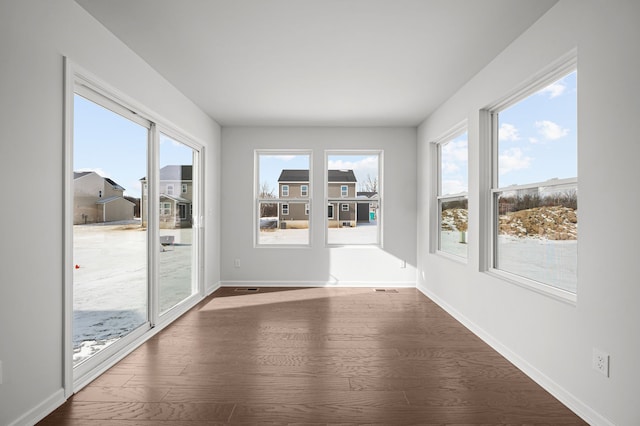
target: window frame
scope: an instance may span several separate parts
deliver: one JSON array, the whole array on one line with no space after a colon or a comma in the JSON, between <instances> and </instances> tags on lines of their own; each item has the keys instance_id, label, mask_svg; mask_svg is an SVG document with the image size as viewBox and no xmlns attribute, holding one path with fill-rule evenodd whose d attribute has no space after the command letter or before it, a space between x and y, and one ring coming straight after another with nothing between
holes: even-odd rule
<instances>
[{"instance_id":1,"label":"window frame","mask_svg":"<svg viewBox=\"0 0 640 426\"><path fill-rule=\"evenodd\" d=\"M281 206L281 214L284 216L288 216L290 215L289 210L289 204L287 203L282 203Z\"/></svg>"},{"instance_id":2,"label":"window frame","mask_svg":"<svg viewBox=\"0 0 640 426\"><path fill-rule=\"evenodd\" d=\"M485 224L487 231L483 245L487 250L487 255L481 262L481 270L489 274L519 286L569 304L573 305L577 304L577 287L575 293L552 285L497 268L497 260L499 221L499 209L497 200L502 193L514 191L541 188L560 187L574 184L578 190L578 176L574 177L500 187L498 159L499 153L499 122L498 117L501 112L535 94L540 90L570 74L577 71L577 52L574 49L557 62L538 74L510 95L490 106L480 111L481 133L486 138L488 143L483 145L491 151L484 153L489 173L485 178L487 183L485 211Z\"/></svg>"},{"instance_id":3,"label":"window frame","mask_svg":"<svg viewBox=\"0 0 640 426\"><path fill-rule=\"evenodd\" d=\"M183 193L183 194L188 192L188 188L187 184L183 183L182 185L181 183L181 193Z\"/></svg>"},{"instance_id":4,"label":"window frame","mask_svg":"<svg viewBox=\"0 0 640 426\"><path fill-rule=\"evenodd\" d=\"M169 195L174 196L174 185L172 184L167 184L166 187L166 194Z\"/></svg>"},{"instance_id":5,"label":"window frame","mask_svg":"<svg viewBox=\"0 0 640 426\"><path fill-rule=\"evenodd\" d=\"M345 150L325 150L324 155L324 180L323 184L324 194L324 203L332 207L332 202L336 204L333 210L333 216L325 215L324 222L324 236L325 246L330 248L343 247L360 247L364 248L368 247L383 248L384 223L384 149L347 149ZM377 197L376 234L376 241L371 243L329 243L329 220L340 220L339 212L342 210L338 204L346 202L346 204L353 203L356 207L354 222L357 221L357 203L365 201L357 197L357 183L354 184L355 193L353 197L348 197L348 191L349 185L338 182L332 182L341 184L341 192L340 197L329 198L329 178L328 173L329 167L329 156L377 156L378 186ZM343 191L344 186L347 188L347 195L345 198ZM369 206L372 201L368 200Z\"/></svg>"},{"instance_id":6,"label":"window frame","mask_svg":"<svg viewBox=\"0 0 640 426\"><path fill-rule=\"evenodd\" d=\"M441 236L442 220L442 204L448 201L466 200L468 206L469 198L469 193L468 189L469 181L467 178L467 191L455 194L442 195L442 147L467 132L467 177L468 175L468 160L469 156L468 151L469 141L468 123L466 119L453 127L437 139L432 142L433 169L435 175L433 179L434 185L432 198L434 206L432 210L432 228L431 251L439 255L450 258L461 263L468 263L468 249L467 256L461 256L442 250L442 240ZM468 232L466 230L465 239L468 245Z\"/></svg>"},{"instance_id":7,"label":"window frame","mask_svg":"<svg viewBox=\"0 0 640 426\"><path fill-rule=\"evenodd\" d=\"M348 189L349 189L348 185L341 185L341 197L343 198L347 198L348 196Z\"/></svg>"},{"instance_id":8,"label":"window frame","mask_svg":"<svg viewBox=\"0 0 640 426\"><path fill-rule=\"evenodd\" d=\"M289 190L290 188L288 184L284 184L282 185L281 186L281 196L284 197L289 197L290 192Z\"/></svg>"},{"instance_id":9,"label":"window frame","mask_svg":"<svg viewBox=\"0 0 640 426\"><path fill-rule=\"evenodd\" d=\"M313 150L309 149L254 149L254 209L253 213L254 231L254 248L272 248L276 249L283 248L310 248L312 244L313 233L311 232L312 226L312 202L313 180ZM290 185L286 184L281 185L277 183L278 187L278 198L261 198L259 195L261 185L260 178L260 156L289 156L308 156L309 171L308 194L306 197L291 197ZM260 243L260 207L261 203L276 204L279 218L282 213L282 205L299 204L309 204L308 214L304 215L308 217L308 243ZM284 188L287 187L287 192L284 196Z\"/></svg>"},{"instance_id":10,"label":"window frame","mask_svg":"<svg viewBox=\"0 0 640 426\"><path fill-rule=\"evenodd\" d=\"M349 204L350 203L341 203L341 211L344 212L348 212L350 211Z\"/></svg>"}]
</instances>

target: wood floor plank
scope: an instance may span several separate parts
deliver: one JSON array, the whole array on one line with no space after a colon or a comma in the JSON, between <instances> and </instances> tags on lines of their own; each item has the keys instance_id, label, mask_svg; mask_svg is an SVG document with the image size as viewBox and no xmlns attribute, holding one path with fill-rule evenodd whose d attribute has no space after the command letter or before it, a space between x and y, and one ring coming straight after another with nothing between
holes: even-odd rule
<instances>
[{"instance_id":1,"label":"wood floor plank","mask_svg":"<svg viewBox=\"0 0 640 426\"><path fill-rule=\"evenodd\" d=\"M259 289L257 293L221 288L89 385L41 422L44 426L153 426L256 425L357 425L483 425L516 424L582 425L586 423L416 289L400 289L395 293L376 292L372 289L282 288Z\"/></svg>"}]
</instances>

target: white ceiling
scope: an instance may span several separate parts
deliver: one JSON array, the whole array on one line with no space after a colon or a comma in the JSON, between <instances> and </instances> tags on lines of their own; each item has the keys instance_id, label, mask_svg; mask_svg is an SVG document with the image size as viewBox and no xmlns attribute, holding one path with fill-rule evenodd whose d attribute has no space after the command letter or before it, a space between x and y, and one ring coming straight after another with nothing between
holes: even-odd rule
<instances>
[{"instance_id":1,"label":"white ceiling","mask_svg":"<svg viewBox=\"0 0 640 426\"><path fill-rule=\"evenodd\" d=\"M558 0L75 0L176 87L222 125L416 126L551 7Z\"/></svg>"}]
</instances>

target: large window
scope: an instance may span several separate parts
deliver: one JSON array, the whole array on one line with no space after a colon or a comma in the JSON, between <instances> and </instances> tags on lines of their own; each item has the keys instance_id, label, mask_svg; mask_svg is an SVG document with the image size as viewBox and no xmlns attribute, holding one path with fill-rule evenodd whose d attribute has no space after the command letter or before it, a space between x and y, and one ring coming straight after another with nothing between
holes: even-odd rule
<instances>
[{"instance_id":1,"label":"large window","mask_svg":"<svg viewBox=\"0 0 640 426\"><path fill-rule=\"evenodd\" d=\"M311 153L307 151L255 151L256 169L255 195L256 199L256 245L261 246L286 245L310 245L310 209L311 201L310 196L312 185L311 179L312 175L310 168L311 162Z\"/></svg>"},{"instance_id":2,"label":"large window","mask_svg":"<svg viewBox=\"0 0 640 426\"><path fill-rule=\"evenodd\" d=\"M491 112L494 146L492 198L493 224L493 253L492 266L494 270L525 285L572 300L577 290L577 245L578 232L577 209L577 72L574 64L568 65Z\"/></svg>"},{"instance_id":3,"label":"large window","mask_svg":"<svg viewBox=\"0 0 640 426\"><path fill-rule=\"evenodd\" d=\"M464 125L456 128L436 142L437 154L437 169L438 173L437 182L437 204L438 208L437 231L438 238L437 249L441 252L457 256L461 258L467 258L468 198L468 136Z\"/></svg>"},{"instance_id":4,"label":"large window","mask_svg":"<svg viewBox=\"0 0 640 426\"><path fill-rule=\"evenodd\" d=\"M326 240L328 245L376 245L381 243L382 182L381 177L382 152L377 151L352 152L327 152L326 160L325 187L326 200L328 207Z\"/></svg>"}]
</instances>

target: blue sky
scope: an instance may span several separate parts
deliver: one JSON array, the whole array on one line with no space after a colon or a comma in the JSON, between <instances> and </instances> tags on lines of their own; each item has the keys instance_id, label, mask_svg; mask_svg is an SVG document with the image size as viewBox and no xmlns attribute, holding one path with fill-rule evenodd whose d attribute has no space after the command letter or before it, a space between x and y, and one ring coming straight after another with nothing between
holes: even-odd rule
<instances>
[{"instance_id":1,"label":"blue sky","mask_svg":"<svg viewBox=\"0 0 640 426\"><path fill-rule=\"evenodd\" d=\"M441 146L441 190L440 195L446 195L457 194L463 192L468 192L468 133L466 132L454 138Z\"/></svg>"},{"instance_id":2,"label":"blue sky","mask_svg":"<svg viewBox=\"0 0 640 426\"><path fill-rule=\"evenodd\" d=\"M577 177L577 73L573 72L499 113L498 172L499 187L543 182L550 179ZM468 151L467 132L441 146L442 183L441 195L457 194L468 191Z\"/></svg>"},{"instance_id":3,"label":"blue sky","mask_svg":"<svg viewBox=\"0 0 640 426\"><path fill-rule=\"evenodd\" d=\"M280 174L283 169L309 169L309 155L283 155L261 154L259 160L260 177L259 178L260 185L266 182L276 195L278 186L277 181ZM358 182L363 182L369 174L373 178L378 176L378 155L328 155L328 165L329 169L348 169L353 170Z\"/></svg>"},{"instance_id":4,"label":"blue sky","mask_svg":"<svg viewBox=\"0 0 640 426\"><path fill-rule=\"evenodd\" d=\"M573 72L530 96L499 113L499 151L498 156L499 186L503 187L515 184L519 185L531 183L543 182L549 179L577 177L577 73Z\"/></svg>"},{"instance_id":5,"label":"blue sky","mask_svg":"<svg viewBox=\"0 0 640 426\"><path fill-rule=\"evenodd\" d=\"M140 184L139 179L147 175L147 129L80 96L76 95L74 102L74 171L94 171L104 177L109 177L125 188L125 194L136 197L140 197ZM171 164L192 164L192 150L181 144L161 134L160 149L160 167Z\"/></svg>"}]
</instances>

